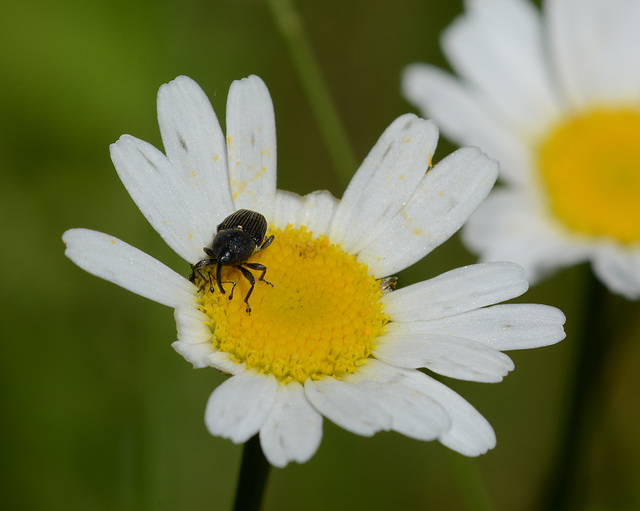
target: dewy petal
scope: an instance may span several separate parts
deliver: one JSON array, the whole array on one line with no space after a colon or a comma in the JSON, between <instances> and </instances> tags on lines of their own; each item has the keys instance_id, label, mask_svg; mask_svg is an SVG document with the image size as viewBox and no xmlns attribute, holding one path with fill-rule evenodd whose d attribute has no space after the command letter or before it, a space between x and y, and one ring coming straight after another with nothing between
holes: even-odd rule
<instances>
[{"instance_id":1,"label":"dewy petal","mask_svg":"<svg viewBox=\"0 0 640 511\"><path fill-rule=\"evenodd\" d=\"M456 19L444 33L442 41L443 50L456 70L479 90L502 116L525 130L541 124L558 110L558 103L544 53L543 34L540 17L531 2L523 0L494 0L469 2L465 14Z\"/></svg>"},{"instance_id":2,"label":"dewy petal","mask_svg":"<svg viewBox=\"0 0 640 511\"><path fill-rule=\"evenodd\" d=\"M382 296L385 312L397 322L437 319L505 301L521 295L529 289L522 267L514 263L504 262L487 263L472 265L452 270L429 280L420 282Z\"/></svg>"},{"instance_id":3,"label":"dewy petal","mask_svg":"<svg viewBox=\"0 0 640 511\"><path fill-rule=\"evenodd\" d=\"M276 174L277 166L275 117L272 102L267 87L259 77L254 75L232 83L227 102L227 144L230 181L235 209L244 208L260 212L268 219L271 215L276 193Z\"/></svg>"},{"instance_id":4,"label":"dewy petal","mask_svg":"<svg viewBox=\"0 0 640 511\"><path fill-rule=\"evenodd\" d=\"M501 178L511 183L520 183L525 178L521 169L529 167L529 154L515 126L504 119L498 118L487 101L478 91L459 81L449 74L433 66L422 64L413 64L404 69L402 80L403 95L427 117L436 119L442 131L450 140L454 141L460 146L478 146L491 157L500 161Z\"/></svg>"},{"instance_id":5,"label":"dewy petal","mask_svg":"<svg viewBox=\"0 0 640 511\"><path fill-rule=\"evenodd\" d=\"M81 268L96 276L112 282L139 295L170 307L193 306L197 289L192 283L152 257L112 236L87 229L72 229L65 232L62 239L67 246L65 255Z\"/></svg>"},{"instance_id":6,"label":"dewy petal","mask_svg":"<svg viewBox=\"0 0 640 511\"><path fill-rule=\"evenodd\" d=\"M441 405L436 402L409 378L405 370L393 367L375 359L370 359L355 373L347 375L343 378L344 384L352 386L360 391L366 391L375 402L391 416L391 429L408 437L426 441L435 439L451 427L450 418Z\"/></svg>"},{"instance_id":7,"label":"dewy petal","mask_svg":"<svg viewBox=\"0 0 640 511\"><path fill-rule=\"evenodd\" d=\"M434 122L417 118L414 114L407 114L398 118L385 130L352 179L335 213L330 229L329 238L339 243L344 251L357 254L362 248L370 244L370 239L382 234L389 219L400 212L403 204L411 197L429 168L438 137L438 132Z\"/></svg>"},{"instance_id":8,"label":"dewy petal","mask_svg":"<svg viewBox=\"0 0 640 511\"><path fill-rule=\"evenodd\" d=\"M208 98L196 82L185 76L180 76L174 80L160 87L157 100L158 120L163 142L167 156L173 167L176 179L181 180L189 195L189 204L195 229L200 232L213 234L216 226L233 210L227 165L226 145L224 135Z\"/></svg>"},{"instance_id":9,"label":"dewy petal","mask_svg":"<svg viewBox=\"0 0 640 511\"><path fill-rule=\"evenodd\" d=\"M566 317L558 308L535 304L500 304L437 320L408 322L400 325L413 333L433 336L437 335L464 338L479 342L499 351L536 348L557 343L565 337L563 326Z\"/></svg>"},{"instance_id":10,"label":"dewy petal","mask_svg":"<svg viewBox=\"0 0 640 511\"><path fill-rule=\"evenodd\" d=\"M370 436L379 431L387 431L391 429L393 420L390 414L380 406L375 397L365 390L346 384L331 377L326 377L320 380L307 379L304 384L305 394L313 406L323 415L336 424L344 429L363 436Z\"/></svg>"},{"instance_id":11,"label":"dewy petal","mask_svg":"<svg viewBox=\"0 0 640 511\"><path fill-rule=\"evenodd\" d=\"M270 374L259 374L254 371L248 370L230 378L220 385L211 395L207 403L205 413L205 424L212 435L227 438L236 443L243 443L256 434L264 423L275 402L278 384L274 376Z\"/></svg>"},{"instance_id":12,"label":"dewy petal","mask_svg":"<svg viewBox=\"0 0 640 511\"><path fill-rule=\"evenodd\" d=\"M190 190L164 155L152 145L128 135L124 135L115 143L110 146L112 161L122 182L144 216L163 239L176 253L192 265L203 257L202 247L212 244L213 234L212 229L201 230L201 221L195 220L202 215L201 210L206 208L200 203L194 204Z\"/></svg>"},{"instance_id":13,"label":"dewy petal","mask_svg":"<svg viewBox=\"0 0 640 511\"><path fill-rule=\"evenodd\" d=\"M386 211L387 218L382 231L376 228L376 236L366 234L368 244L357 254L358 261L365 263L374 275L381 277L396 273L419 260L446 240L458 230L489 193L498 175L498 163L490 159L476 148L462 148L446 157L428 172L415 192L397 212ZM377 196L378 200L383 200L384 190L379 190Z\"/></svg>"},{"instance_id":14,"label":"dewy petal","mask_svg":"<svg viewBox=\"0 0 640 511\"><path fill-rule=\"evenodd\" d=\"M373 352L374 356L382 361L395 366L406 368L426 368L441 375L458 379L481 382L499 382L514 368L514 364L508 356L481 343L467 339L446 335L437 335L413 334L410 323L405 329L403 324L392 328L381 338L377 340L377 345Z\"/></svg>"},{"instance_id":15,"label":"dewy petal","mask_svg":"<svg viewBox=\"0 0 640 511\"><path fill-rule=\"evenodd\" d=\"M593 270L596 274L611 290L624 296L631 301L640 298L640 246L633 249L626 249L619 246L614 246L606 245L596 250L593 260Z\"/></svg>"},{"instance_id":16,"label":"dewy petal","mask_svg":"<svg viewBox=\"0 0 640 511\"><path fill-rule=\"evenodd\" d=\"M420 391L428 395L442 406L450 417L451 421L451 427L440 435L438 439L443 445L466 456L477 456L483 454L496 445L495 433L484 417L472 406L458 394L441 383L423 373L416 371L407 371L406 374L413 382Z\"/></svg>"},{"instance_id":17,"label":"dewy petal","mask_svg":"<svg viewBox=\"0 0 640 511\"><path fill-rule=\"evenodd\" d=\"M260 439L262 448L266 458L273 465L277 467L284 467L291 461L303 463L309 460L317 450L322 438L322 417L311 405L306 398L301 384L295 380L286 384L278 386L275 398L275 403L260 430Z\"/></svg>"}]
</instances>

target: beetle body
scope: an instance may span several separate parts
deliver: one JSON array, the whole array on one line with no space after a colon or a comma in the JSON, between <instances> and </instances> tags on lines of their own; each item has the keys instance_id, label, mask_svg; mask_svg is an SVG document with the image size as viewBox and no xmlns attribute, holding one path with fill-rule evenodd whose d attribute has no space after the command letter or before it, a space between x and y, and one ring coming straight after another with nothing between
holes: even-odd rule
<instances>
[{"instance_id":1,"label":"beetle body","mask_svg":"<svg viewBox=\"0 0 640 511\"><path fill-rule=\"evenodd\" d=\"M237 268L249 282L251 286L245 298L246 312L250 315L251 309L248 300L253 291L255 284L255 278L249 269L262 271L258 280L273 285L264 279L267 267L259 263L248 263L247 261L253 254L268 248L275 236L266 237L267 223L265 217L259 213L245 209L241 209L224 219L222 223L217 226L217 231L211 247L203 247L204 251L209 257L193 265L190 280L194 281L196 272L205 281L207 280L201 271L204 267L216 265L216 282L221 293L225 294L221 273L222 266L231 266ZM210 292L214 291L213 281L209 272L209 280ZM229 298L232 299L236 283L232 281L233 285Z\"/></svg>"}]
</instances>

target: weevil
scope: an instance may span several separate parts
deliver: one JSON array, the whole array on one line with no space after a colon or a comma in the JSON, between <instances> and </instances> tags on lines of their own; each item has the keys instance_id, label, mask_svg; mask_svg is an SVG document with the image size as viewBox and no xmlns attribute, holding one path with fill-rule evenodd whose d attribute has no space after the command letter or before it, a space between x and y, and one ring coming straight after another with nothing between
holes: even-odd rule
<instances>
[{"instance_id":1,"label":"weevil","mask_svg":"<svg viewBox=\"0 0 640 511\"><path fill-rule=\"evenodd\" d=\"M203 250L209 257L201 260L192 266L192 272L190 280L194 282L196 272L205 282L208 280L211 292L215 292L211 272L208 279L202 273L202 268L216 265L216 280L220 293L225 294L221 273L222 267L230 266L238 269L249 282L251 286L245 297L247 315L251 313L249 300L255 285L255 278L250 269L262 272L258 280L272 286L273 284L263 279L268 268L262 264L246 262L252 255L265 249L275 240L273 235L266 237L267 221L263 215L255 211L240 209L227 217L217 227L216 234L210 247L204 247ZM236 283L234 281L229 299L232 299Z\"/></svg>"}]
</instances>

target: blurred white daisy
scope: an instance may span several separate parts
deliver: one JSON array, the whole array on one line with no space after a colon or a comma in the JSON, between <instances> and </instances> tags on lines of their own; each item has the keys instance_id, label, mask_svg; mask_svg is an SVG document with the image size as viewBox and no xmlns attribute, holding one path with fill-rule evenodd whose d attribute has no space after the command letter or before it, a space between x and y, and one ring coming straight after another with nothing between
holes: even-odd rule
<instances>
[{"instance_id":1,"label":"blurred white daisy","mask_svg":"<svg viewBox=\"0 0 640 511\"><path fill-rule=\"evenodd\" d=\"M406 68L403 78L403 91L407 98L441 125L444 133L457 143L477 145L501 163L501 178L507 186L495 190L464 228L463 237L468 246L482 255L482 260L509 260L522 264L532 282L559 268L589 260L597 276L612 291L634 300L640 296L640 103L640 3L636 0L546 0L542 16L528 0L467 0L465 13L444 32L441 46L460 80L432 66L417 63Z\"/></svg>"},{"instance_id":2,"label":"blurred white daisy","mask_svg":"<svg viewBox=\"0 0 640 511\"><path fill-rule=\"evenodd\" d=\"M158 117L166 156L151 145L125 134L110 150L120 178L146 218L172 249L192 265L207 257L202 249L211 245L217 224L242 207L265 215L274 242L249 260L265 265L272 287L256 282L248 315L243 300L249 284L234 267L224 266L222 278L227 291L237 281L233 299L197 279L199 287L151 257L109 235L79 228L65 232L66 255L83 269L174 309L179 339L172 346L197 368L209 366L232 376L211 394L204 417L209 431L240 444L258 433L265 456L275 467L308 460L321 443L323 415L354 434L367 435L390 429L420 440L436 440L465 455L479 455L496 444L492 428L476 410L452 390L416 368L424 368L449 377L484 382L497 382L513 368L513 362L500 351L549 345L563 339L564 315L557 309L541 305L493 305L521 294L528 288L521 267L510 263L480 264L454 270L433 279L389 293L389 281L380 280L412 264L450 237L487 195L497 176L497 164L475 149L462 149L430 167L438 136L434 123L409 114L399 118L385 131L352 180L341 202L325 191L303 197L276 189L276 144L274 114L269 92L260 78L253 76L232 84L227 105L227 134L225 138L207 97L195 82L185 76L161 87L158 96Z\"/></svg>"}]
</instances>

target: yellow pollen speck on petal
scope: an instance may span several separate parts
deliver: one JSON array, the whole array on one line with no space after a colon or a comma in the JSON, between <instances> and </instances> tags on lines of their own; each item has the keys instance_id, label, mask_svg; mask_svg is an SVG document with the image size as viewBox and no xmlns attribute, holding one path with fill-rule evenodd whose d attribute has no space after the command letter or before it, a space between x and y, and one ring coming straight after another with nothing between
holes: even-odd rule
<instances>
[{"instance_id":1,"label":"yellow pollen speck on petal","mask_svg":"<svg viewBox=\"0 0 640 511\"><path fill-rule=\"evenodd\" d=\"M582 235L608 238L624 243L640 242L640 151L638 147L640 139L640 111L628 109L610 110L599 109L567 119L556 126L540 144L538 150L538 163L542 185L546 191L550 209L555 218L567 228Z\"/></svg>"},{"instance_id":2,"label":"yellow pollen speck on petal","mask_svg":"<svg viewBox=\"0 0 640 511\"><path fill-rule=\"evenodd\" d=\"M235 361L264 373L271 373L281 382L296 380L302 383L308 378L317 379L327 376L340 377L356 371L370 357L376 338L380 335L389 319L382 309L380 283L368 274L368 269L323 236L315 237L304 228L289 227L268 232L276 237L268 248L255 254L249 261L264 264L267 268L265 278L273 287L257 280L261 272L253 270L256 280L254 291L249 299L251 314L247 314L244 299L251 285L236 268L222 267L222 279L226 294L221 294L214 282L214 292L210 290L208 272L215 279L215 266L204 268L205 283L198 277L195 283L203 288L198 299L200 308L209 318L212 348L229 353ZM228 299L234 282L233 299Z\"/></svg>"}]
</instances>

